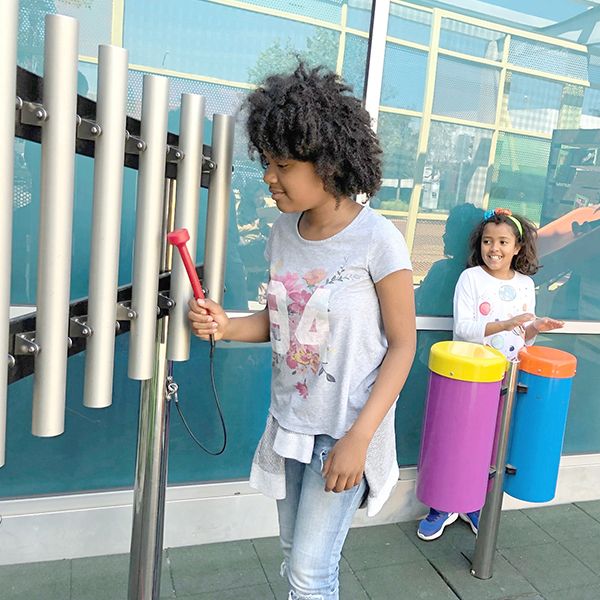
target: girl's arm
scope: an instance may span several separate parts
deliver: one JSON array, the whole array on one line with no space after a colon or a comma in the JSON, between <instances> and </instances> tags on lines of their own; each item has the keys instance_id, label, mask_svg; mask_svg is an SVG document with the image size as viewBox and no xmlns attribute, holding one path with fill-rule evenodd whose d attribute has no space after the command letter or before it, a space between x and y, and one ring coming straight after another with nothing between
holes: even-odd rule
<instances>
[{"instance_id":1,"label":"girl's arm","mask_svg":"<svg viewBox=\"0 0 600 600\"><path fill-rule=\"evenodd\" d=\"M368 446L375 432L394 403L404 385L412 364L416 347L416 325L412 271L402 270L391 273L379 281L375 286L381 309L385 333L388 341L388 348L369 398L352 427L344 437L338 441L328 456L323 469L323 474L326 479L325 491L341 492L358 484L362 479ZM352 318L364 318L361 314Z\"/></svg>"},{"instance_id":2,"label":"girl's arm","mask_svg":"<svg viewBox=\"0 0 600 600\"><path fill-rule=\"evenodd\" d=\"M563 321L547 317L538 317L525 328L525 337L526 341L533 339L538 333L551 331L555 329L561 328L565 325Z\"/></svg>"},{"instance_id":3,"label":"girl's arm","mask_svg":"<svg viewBox=\"0 0 600 600\"><path fill-rule=\"evenodd\" d=\"M221 306L209 299L196 301L192 298L189 302L188 318L194 335L207 340L213 334L215 341L223 339L232 341L255 342L267 342L270 338L270 325L268 308L246 317L229 318Z\"/></svg>"}]
</instances>

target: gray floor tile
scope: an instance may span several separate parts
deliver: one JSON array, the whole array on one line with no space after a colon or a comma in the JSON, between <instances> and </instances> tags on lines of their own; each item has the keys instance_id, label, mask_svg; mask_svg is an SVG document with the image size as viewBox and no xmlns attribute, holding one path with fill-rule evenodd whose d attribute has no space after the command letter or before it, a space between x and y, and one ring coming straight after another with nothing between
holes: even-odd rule
<instances>
[{"instance_id":1,"label":"gray floor tile","mask_svg":"<svg viewBox=\"0 0 600 600\"><path fill-rule=\"evenodd\" d=\"M591 501L581 502L575 503L575 507L576 506L600 522L600 499L595 501Z\"/></svg>"},{"instance_id":2,"label":"gray floor tile","mask_svg":"<svg viewBox=\"0 0 600 600\"><path fill-rule=\"evenodd\" d=\"M574 505L570 504L532 509L527 509L522 512L531 519L544 530L557 540L575 539L583 537L589 537L593 536L600 537L600 522L597 521L581 509Z\"/></svg>"},{"instance_id":3,"label":"gray floor tile","mask_svg":"<svg viewBox=\"0 0 600 600\"><path fill-rule=\"evenodd\" d=\"M462 555L454 554L443 557L432 558L431 562L444 579L462 600L502 600L527 594L536 594L537 590L509 563L501 555L496 554L493 566L493 577L486 580L478 579L470 574L470 562Z\"/></svg>"},{"instance_id":4,"label":"gray floor tile","mask_svg":"<svg viewBox=\"0 0 600 600\"><path fill-rule=\"evenodd\" d=\"M240 590L239 588L227 590L216 591L207 592L190 596L185 596L185 600L274 600L275 596L268 584L260 584L262 585L247 586Z\"/></svg>"},{"instance_id":5,"label":"gray floor tile","mask_svg":"<svg viewBox=\"0 0 600 600\"><path fill-rule=\"evenodd\" d=\"M599 583L600 579L588 568L558 543L532 546L504 549L500 552L543 596L546 592L566 590L574 586L593 585Z\"/></svg>"},{"instance_id":6,"label":"gray floor tile","mask_svg":"<svg viewBox=\"0 0 600 600\"><path fill-rule=\"evenodd\" d=\"M593 585L595 586L575 587L571 588L567 591L568 596L566 596L564 591L547 593L545 596L545 600L598 600L600 597L600 585Z\"/></svg>"},{"instance_id":7,"label":"gray floor tile","mask_svg":"<svg viewBox=\"0 0 600 600\"><path fill-rule=\"evenodd\" d=\"M424 556L429 559L434 557L445 556L449 554L458 554L462 553L469 557L472 556L475 544L475 537L468 525L459 519L453 524L447 527L441 537L432 541L423 541L416 536L417 522L407 523L401 523L400 526L407 535L409 539Z\"/></svg>"},{"instance_id":8,"label":"gray floor tile","mask_svg":"<svg viewBox=\"0 0 600 600\"><path fill-rule=\"evenodd\" d=\"M250 541L221 543L183 548L173 548L169 550L170 565L177 598L204 593L259 585L268 583L257 555Z\"/></svg>"},{"instance_id":9,"label":"gray floor tile","mask_svg":"<svg viewBox=\"0 0 600 600\"><path fill-rule=\"evenodd\" d=\"M402 599L437 600L457 600L457 597L429 563L424 559L420 561L364 570L355 573L371 600L398 600Z\"/></svg>"},{"instance_id":10,"label":"gray floor tile","mask_svg":"<svg viewBox=\"0 0 600 600\"><path fill-rule=\"evenodd\" d=\"M129 554L114 555L85 558L72 560L71 596L72 600L105 600L109 598L113 600L127 600L129 577ZM166 551L162 563L160 599L174 598Z\"/></svg>"},{"instance_id":11,"label":"gray floor tile","mask_svg":"<svg viewBox=\"0 0 600 600\"><path fill-rule=\"evenodd\" d=\"M354 571L358 570L384 566L420 560L422 556L413 543L409 540L407 535L398 527L394 525L387 525L356 529L351 532L342 552L343 556Z\"/></svg>"},{"instance_id":12,"label":"gray floor tile","mask_svg":"<svg viewBox=\"0 0 600 600\"><path fill-rule=\"evenodd\" d=\"M33 600L40 597L46 600L64 600L70 598L71 566L71 561L67 560L0 566L0 600Z\"/></svg>"},{"instance_id":13,"label":"gray floor tile","mask_svg":"<svg viewBox=\"0 0 600 600\"><path fill-rule=\"evenodd\" d=\"M506 548L531 545L539 545L545 543L551 543L555 541L552 537L525 514L521 511L516 510L512 511L506 511L502 513L499 527L497 548Z\"/></svg>"},{"instance_id":14,"label":"gray floor tile","mask_svg":"<svg viewBox=\"0 0 600 600\"><path fill-rule=\"evenodd\" d=\"M596 538L579 538L581 539L565 540L560 543L563 546L573 554L583 563L598 575L600 575L600 541Z\"/></svg>"}]
</instances>

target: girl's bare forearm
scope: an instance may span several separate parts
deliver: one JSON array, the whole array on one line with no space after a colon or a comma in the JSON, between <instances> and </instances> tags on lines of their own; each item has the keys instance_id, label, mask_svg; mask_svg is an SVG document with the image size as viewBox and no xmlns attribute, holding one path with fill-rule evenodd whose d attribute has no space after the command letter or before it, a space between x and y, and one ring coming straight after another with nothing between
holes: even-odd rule
<instances>
[{"instance_id":1,"label":"girl's bare forearm","mask_svg":"<svg viewBox=\"0 0 600 600\"><path fill-rule=\"evenodd\" d=\"M268 309L266 309L248 316L240 317L230 317L227 327L223 334L223 339L233 341L239 341L253 343L267 342L270 338L269 321Z\"/></svg>"}]
</instances>

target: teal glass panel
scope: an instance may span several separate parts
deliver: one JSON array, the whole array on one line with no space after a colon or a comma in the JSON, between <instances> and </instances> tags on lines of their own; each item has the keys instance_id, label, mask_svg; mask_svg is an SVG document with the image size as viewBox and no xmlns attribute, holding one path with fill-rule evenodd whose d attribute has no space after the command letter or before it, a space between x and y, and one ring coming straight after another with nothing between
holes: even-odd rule
<instances>
[{"instance_id":1,"label":"teal glass panel","mask_svg":"<svg viewBox=\"0 0 600 600\"><path fill-rule=\"evenodd\" d=\"M387 36L393 37L426 45L430 43L431 29L431 13L392 3L390 7Z\"/></svg>"},{"instance_id":2,"label":"teal glass panel","mask_svg":"<svg viewBox=\"0 0 600 600\"><path fill-rule=\"evenodd\" d=\"M380 111L378 119L378 134L383 151L383 171L382 186L378 193L371 201L371 206L378 209L400 211L407 211L414 182L418 139L421 119L417 117L411 117Z\"/></svg>"},{"instance_id":3,"label":"teal glass panel","mask_svg":"<svg viewBox=\"0 0 600 600\"><path fill-rule=\"evenodd\" d=\"M420 211L425 212L446 212L455 206L467 202L481 207L486 188L487 171L492 134L491 130L435 121L431 125L423 178L423 189L420 202Z\"/></svg>"},{"instance_id":4,"label":"teal glass panel","mask_svg":"<svg viewBox=\"0 0 600 600\"><path fill-rule=\"evenodd\" d=\"M432 345L440 341L451 340L452 332L419 331L417 339L417 350L411 371L398 400L396 414L397 453L399 465L404 466L416 465L418 461L424 409L426 400L428 377L429 373L428 366L429 353Z\"/></svg>"},{"instance_id":5,"label":"teal glass panel","mask_svg":"<svg viewBox=\"0 0 600 600\"><path fill-rule=\"evenodd\" d=\"M433 110L434 114L474 121L485 123L495 123L498 90L499 69L485 65L481 65L461 60L443 56L439 56L437 66Z\"/></svg>"},{"instance_id":6,"label":"teal glass panel","mask_svg":"<svg viewBox=\"0 0 600 600\"><path fill-rule=\"evenodd\" d=\"M498 141L491 179L489 208L504 207L527 217L537 224L540 220L550 149L550 141L506 133L500 133Z\"/></svg>"},{"instance_id":7,"label":"teal glass panel","mask_svg":"<svg viewBox=\"0 0 600 600\"><path fill-rule=\"evenodd\" d=\"M9 386L6 465L0 471L0 497L9 497L77 492L133 486L138 425L139 383L126 378L128 334L117 338L115 362L114 397L112 406L105 409L89 409L82 406L84 353L69 358L66 422L64 435L54 438L38 438L31 435L31 414L32 376ZM173 406L171 417L171 436L169 450L169 483L181 483L248 478L253 454L265 424L270 396L270 347L257 345L238 346L225 343L219 345L215 355L215 377L229 438L227 449L220 457L213 457L204 453L191 441ZM222 442L222 432L211 391L207 344L194 339L189 363L175 363L174 376L180 386L179 401L185 417L196 436L210 450L218 449Z\"/></svg>"},{"instance_id":8,"label":"teal glass panel","mask_svg":"<svg viewBox=\"0 0 600 600\"><path fill-rule=\"evenodd\" d=\"M563 93L563 83L552 81L518 73L507 73L505 93L508 97L507 110L503 113L501 122L503 127L546 133L551 133L558 123Z\"/></svg>"},{"instance_id":9,"label":"teal glass panel","mask_svg":"<svg viewBox=\"0 0 600 600\"><path fill-rule=\"evenodd\" d=\"M416 311L418 315L453 317L453 295L458 278L466 266L469 252L469 241L472 230L482 221L484 210L469 203L465 203L452 207L446 220L419 218L416 226L412 257L413 271L415 277L421 280L415 290Z\"/></svg>"},{"instance_id":10,"label":"teal glass panel","mask_svg":"<svg viewBox=\"0 0 600 600\"><path fill-rule=\"evenodd\" d=\"M354 95L361 99L364 95L365 80L368 49L368 39L347 33L346 39L342 72L342 76L353 88Z\"/></svg>"},{"instance_id":11,"label":"teal glass panel","mask_svg":"<svg viewBox=\"0 0 600 600\"><path fill-rule=\"evenodd\" d=\"M200 0L184 0L174 3L150 3L138 0L127 0L125 7L125 22L124 45L130 51L130 63L241 82L258 82L271 73L289 70L296 64L298 56L311 65L322 64L335 70L339 40L339 32L273 16Z\"/></svg>"},{"instance_id":12,"label":"teal glass panel","mask_svg":"<svg viewBox=\"0 0 600 600\"><path fill-rule=\"evenodd\" d=\"M421 111L423 106L424 89L426 72L427 56L426 52L399 46L392 43L387 43L386 47L380 104L395 108L402 108Z\"/></svg>"},{"instance_id":13,"label":"teal glass panel","mask_svg":"<svg viewBox=\"0 0 600 600\"><path fill-rule=\"evenodd\" d=\"M580 125L580 129L600 129L600 88L585 88Z\"/></svg>"},{"instance_id":14,"label":"teal glass panel","mask_svg":"<svg viewBox=\"0 0 600 600\"><path fill-rule=\"evenodd\" d=\"M600 335L587 335L551 334L538 336L535 344L550 347L572 353L577 359L577 371L573 381L563 447L563 455L575 454L596 453L600 452L600 404L594 391L600 388ZM546 398L544 404L544 409L552 410L552 398Z\"/></svg>"},{"instance_id":15,"label":"teal glass panel","mask_svg":"<svg viewBox=\"0 0 600 600\"><path fill-rule=\"evenodd\" d=\"M280 13L288 13L292 15L325 21L330 23L339 24L341 20L342 4L342 0L327 1L319 0L304 0L301 2L288 2L284 0L245 0L245 4L279 12Z\"/></svg>"},{"instance_id":16,"label":"teal glass panel","mask_svg":"<svg viewBox=\"0 0 600 600\"><path fill-rule=\"evenodd\" d=\"M512 64L548 73L584 80L588 80L587 56L583 53L549 44L517 37L513 37L510 42L508 62Z\"/></svg>"},{"instance_id":17,"label":"teal glass panel","mask_svg":"<svg viewBox=\"0 0 600 600\"><path fill-rule=\"evenodd\" d=\"M76 18L79 23L79 55L97 57L97 48L99 44L107 44L111 42L113 0L22 0L19 4L19 24L17 61L20 66L41 75L43 71L44 19L46 14L59 14Z\"/></svg>"},{"instance_id":18,"label":"teal glass panel","mask_svg":"<svg viewBox=\"0 0 600 600\"><path fill-rule=\"evenodd\" d=\"M371 0L348 0L347 20L346 24L348 28L356 29L361 31L368 32L370 28L371 16L373 1Z\"/></svg>"},{"instance_id":19,"label":"teal glass panel","mask_svg":"<svg viewBox=\"0 0 600 600\"><path fill-rule=\"evenodd\" d=\"M440 48L446 49L461 53L497 61L501 60L506 36L506 34L452 19L446 18L442 18L440 37Z\"/></svg>"}]
</instances>

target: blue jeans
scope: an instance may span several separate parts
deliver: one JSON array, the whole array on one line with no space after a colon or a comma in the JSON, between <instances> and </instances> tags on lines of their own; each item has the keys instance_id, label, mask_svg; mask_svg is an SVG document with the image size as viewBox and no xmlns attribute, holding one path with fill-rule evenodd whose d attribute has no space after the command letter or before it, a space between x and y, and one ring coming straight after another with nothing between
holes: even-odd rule
<instances>
[{"instance_id":1,"label":"blue jeans","mask_svg":"<svg viewBox=\"0 0 600 600\"><path fill-rule=\"evenodd\" d=\"M282 575L287 576L290 588L288 600L339 600L338 579L341 551L353 517L365 494L366 482L364 477L359 485L340 493L324 492L325 481L321 473L323 465L329 452L337 440L325 435L315 436L315 443L311 464L305 464L286 458L286 499L278 501L278 509L281 544L284 556Z\"/></svg>"}]
</instances>

